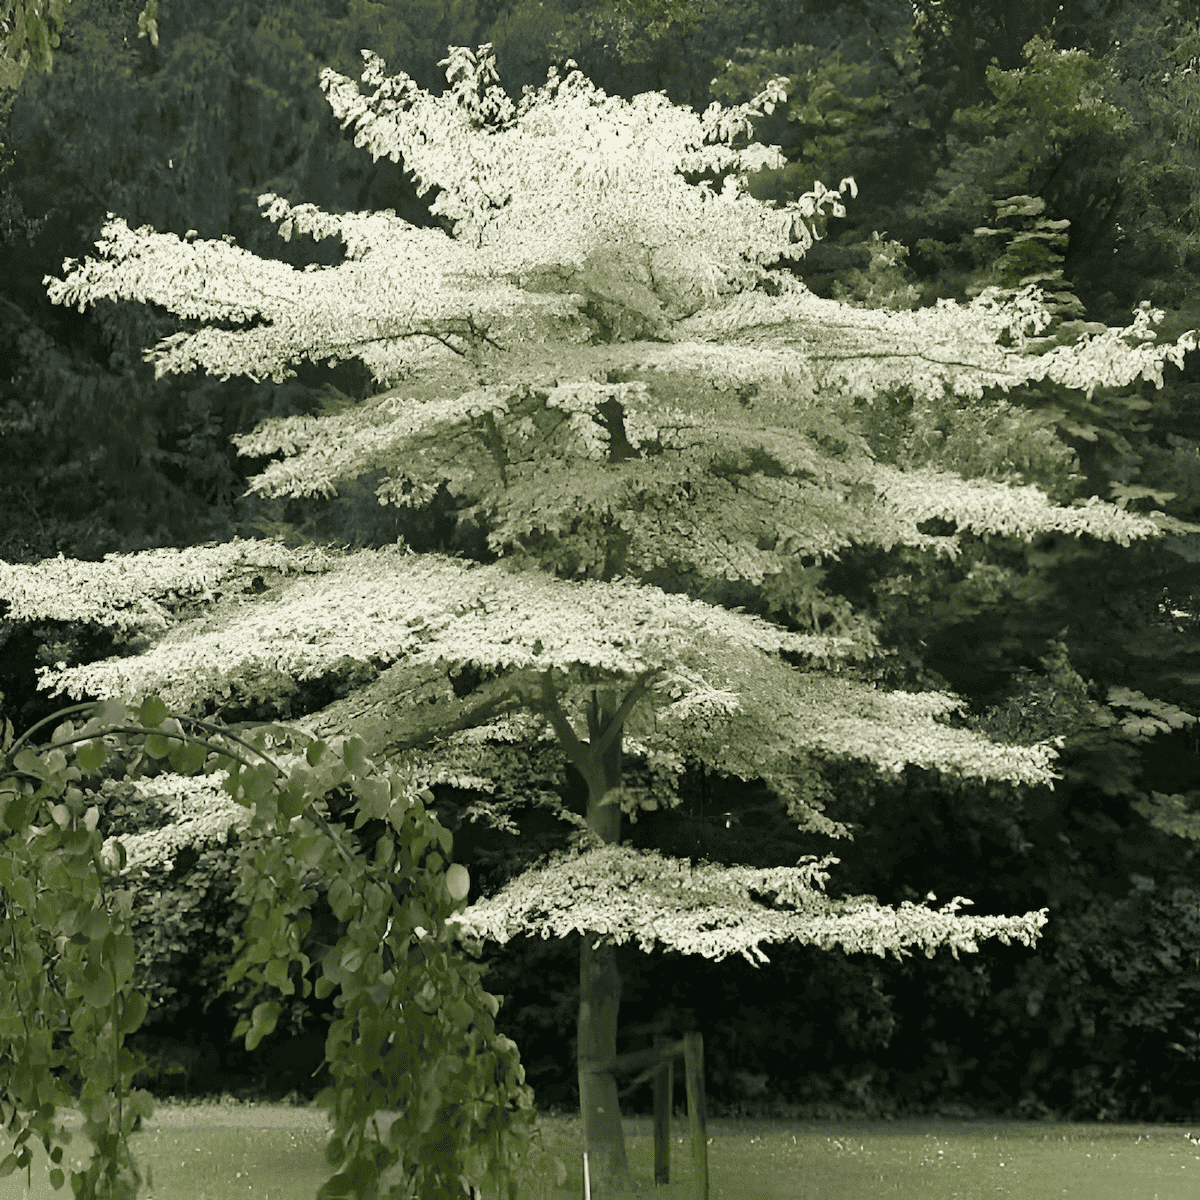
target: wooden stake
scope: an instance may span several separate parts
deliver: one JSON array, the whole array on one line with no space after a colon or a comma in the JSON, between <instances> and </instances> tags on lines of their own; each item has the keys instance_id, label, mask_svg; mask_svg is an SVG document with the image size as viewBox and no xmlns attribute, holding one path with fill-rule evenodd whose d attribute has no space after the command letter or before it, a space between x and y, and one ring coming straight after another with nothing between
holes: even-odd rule
<instances>
[{"instance_id":1,"label":"wooden stake","mask_svg":"<svg viewBox=\"0 0 1200 1200\"><path fill-rule=\"evenodd\" d=\"M653 1082L654 1096L654 1135L655 1143L654 1176L656 1186L669 1184L669 1165L671 1114L673 1099L673 1065L674 1055L665 1052L672 1044L672 1039L659 1035L654 1037L654 1047L662 1056L659 1061L659 1068Z\"/></svg>"},{"instance_id":2,"label":"wooden stake","mask_svg":"<svg viewBox=\"0 0 1200 1200\"><path fill-rule=\"evenodd\" d=\"M695 1200L709 1200L704 1076L703 1041L701 1033L691 1032L684 1035L685 1049L685 1076L691 1133L692 1151L696 1181Z\"/></svg>"}]
</instances>

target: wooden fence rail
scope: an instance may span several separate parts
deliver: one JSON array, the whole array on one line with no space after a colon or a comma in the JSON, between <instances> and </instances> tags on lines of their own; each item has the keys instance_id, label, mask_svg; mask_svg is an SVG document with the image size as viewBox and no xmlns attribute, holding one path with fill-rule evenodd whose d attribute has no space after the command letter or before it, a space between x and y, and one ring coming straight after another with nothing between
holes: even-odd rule
<instances>
[{"instance_id":1,"label":"wooden fence rail","mask_svg":"<svg viewBox=\"0 0 1200 1200\"><path fill-rule=\"evenodd\" d=\"M654 1173L656 1186L669 1184L669 1159L674 1060L679 1055L684 1056L686 1093L695 1181L695 1200L709 1199L703 1040L702 1033L691 1032L678 1042L660 1035L655 1036L653 1049L631 1052L590 1064L592 1070L624 1072L645 1068L620 1094L626 1094L647 1079L653 1079L654 1101L654 1134L655 1144ZM590 1188L585 1153L584 1200L590 1200Z\"/></svg>"}]
</instances>

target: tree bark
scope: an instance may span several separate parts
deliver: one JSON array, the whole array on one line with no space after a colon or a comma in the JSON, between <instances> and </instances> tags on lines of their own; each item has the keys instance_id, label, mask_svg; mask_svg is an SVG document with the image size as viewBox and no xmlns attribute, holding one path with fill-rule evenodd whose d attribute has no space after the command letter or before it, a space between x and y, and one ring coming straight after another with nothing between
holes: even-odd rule
<instances>
[{"instance_id":1,"label":"tree bark","mask_svg":"<svg viewBox=\"0 0 1200 1200\"><path fill-rule=\"evenodd\" d=\"M621 984L615 945L602 943L594 949L597 937L584 933L580 955L580 997L577 1059L581 1109L592 1196L603 1197L630 1186L615 1076L613 1070L595 1070L590 1063L611 1061L616 1056L616 1040ZM606 843L619 842L621 811L619 805L601 805L604 793L621 783L621 738L619 734L602 755L604 791L598 794L594 784L589 787L587 821ZM617 704L614 690L595 691L589 715L589 735L593 745L616 712Z\"/></svg>"}]
</instances>

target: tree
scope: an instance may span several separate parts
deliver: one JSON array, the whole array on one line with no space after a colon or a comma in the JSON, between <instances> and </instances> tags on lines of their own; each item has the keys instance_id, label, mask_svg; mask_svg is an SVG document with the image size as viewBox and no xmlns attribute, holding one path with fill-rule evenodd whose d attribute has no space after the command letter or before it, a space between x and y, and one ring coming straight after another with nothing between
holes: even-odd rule
<instances>
[{"instance_id":1,"label":"tree","mask_svg":"<svg viewBox=\"0 0 1200 1200\"><path fill-rule=\"evenodd\" d=\"M480 969L465 962L445 921L467 897L469 875L460 864L446 864L452 836L424 811L426 795L407 793L404 779L376 769L357 738L294 742L294 731L259 729L251 742L201 720L189 734L156 697L133 710L111 701L69 707L40 724L66 717L40 748L34 727L15 740L10 721L0 731L4 828L0 872L4 885L3 935L9 950L0 982L4 995L0 1058L6 1066L0 1085L16 1149L0 1163L3 1174L31 1164L29 1134L38 1133L51 1162L60 1163L70 1133L54 1124L55 1109L71 1100L51 1070L69 1061L85 1076L79 1100L94 1153L83 1171L70 1171L71 1190L79 1200L134 1200L141 1180L127 1137L154 1110L148 1093L128 1086L142 1066L121 1045L147 1016L147 997L132 989L135 945L130 933L131 891L112 889L127 864L124 843L103 844L96 790L69 785L105 779L109 765L136 778L147 764L166 758L180 779L221 772L226 799L247 811L252 832L237 863L237 891L251 902L229 983L249 979L252 999L265 981L291 995L290 966L296 961L307 996L309 960L297 947L309 927L313 892L298 886L297 861L330 881L330 893L352 932L324 954L317 995L340 992L325 1049L337 1080L320 1098L335 1123L324 1156L336 1173L318 1189L319 1198L377 1195L380 1177L399 1161L403 1174L389 1196L446 1194L506 1182L505 1195L517 1195L511 1169L531 1158L532 1102L512 1040L496 1036L487 1016L499 1003L479 987ZM309 802L343 788L355 793L359 827L375 825L374 863L357 858ZM273 1030L281 1007L273 1000L255 1005L233 1030L251 1049ZM379 1108L403 1108L384 1145L365 1135ZM70 1049L53 1047L53 1036L69 1030ZM67 1176L55 1166L49 1182L59 1189Z\"/></svg>"},{"instance_id":2,"label":"tree","mask_svg":"<svg viewBox=\"0 0 1200 1200\"><path fill-rule=\"evenodd\" d=\"M59 46L61 32L65 27L72 0L6 0L0 10L0 57L14 63L22 73L27 68L48 73L53 67L53 49ZM138 18L138 38L148 37L153 46L158 46L158 0L146 0Z\"/></svg>"},{"instance_id":3,"label":"tree","mask_svg":"<svg viewBox=\"0 0 1200 1200\"><path fill-rule=\"evenodd\" d=\"M626 91L626 80L644 77L665 61L672 61L674 68L688 70L698 61L703 72L711 68L712 57L681 41L714 19L711 10L702 17L691 4L675 0L563 0L525 0L502 6L485 30L510 96L527 81L540 85L548 66L574 59L592 81L609 93L629 96L650 89L638 86ZM747 32L744 24L737 29L739 38Z\"/></svg>"},{"instance_id":4,"label":"tree","mask_svg":"<svg viewBox=\"0 0 1200 1200\"><path fill-rule=\"evenodd\" d=\"M613 1069L620 988L613 945L631 938L719 958L785 939L872 953L976 949L979 937L1034 943L1046 915L965 917L960 896L939 910L821 894L832 855L766 871L689 867L621 848L621 816L672 805L684 762L769 784L800 828L842 838L853 830L826 816L822 762L854 759L892 773L910 763L954 778L1052 782L1053 743L999 744L959 721L954 696L875 687L869 670L889 656L868 619L813 585L810 566L852 544L917 547L953 558L963 537L1060 531L1124 544L1194 527L1085 498L1061 507L1003 465L1033 427L1016 416L980 450L977 478L875 460L861 435L862 414L902 389L983 413L997 406L984 392L1047 378L1074 390L1161 374L1196 341L1154 347L1155 313L1140 309L1129 329L1054 327L1037 286L899 314L822 300L763 264L802 254L854 180L773 209L744 195L744 174L779 157L756 143L734 151L731 138L783 94L780 80L739 109L686 113L649 94L628 103L597 95L576 72L511 104L491 78L487 50L450 49L447 93L437 101L366 52L369 97L329 70L321 75L331 105L373 155L401 156L454 222L453 232L411 227L390 213L331 215L266 194L258 200L280 229L343 238L347 263L299 272L228 244L106 225L100 255L45 283L57 303L150 299L203 324L146 351L158 373L194 370L286 378L297 360L360 358L388 390L361 405L336 403L324 415L268 421L236 441L244 455L282 455L253 481L266 496L331 497L342 484L370 480L381 503L420 511L439 497L458 520L450 554L396 545L335 553L303 578L272 578L255 601L243 594L255 549L240 543L2 570L11 616L87 620L123 628L128 652L101 662L44 668L43 688L106 697L156 692L181 712L219 712L244 688L270 689L273 679L372 677L308 722L311 732L353 727L371 753L408 766L420 781L504 782L506 751L552 737L588 784L584 817L544 794L535 798L575 827L570 845L463 914L463 946L525 930L580 934L579 1077L586 1140L598 1191L627 1174ZM796 629L738 610L740 585L763 592ZM728 172L723 192L683 180L683 170ZM475 806L502 828L518 797ZM623 756L641 763L647 783L630 783ZM1046 446L1046 460L1065 471L1071 454ZM930 519L952 522L955 532L925 532Z\"/></svg>"}]
</instances>

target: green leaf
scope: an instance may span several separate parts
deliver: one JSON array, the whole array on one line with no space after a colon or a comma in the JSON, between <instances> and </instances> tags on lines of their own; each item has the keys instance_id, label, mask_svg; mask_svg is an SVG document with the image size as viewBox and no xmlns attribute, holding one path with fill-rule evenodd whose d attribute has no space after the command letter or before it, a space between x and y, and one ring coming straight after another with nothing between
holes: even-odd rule
<instances>
[{"instance_id":1,"label":"green leaf","mask_svg":"<svg viewBox=\"0 0 1200 1200\"><path fill-rule=\"evenodd\" d=\"M347 920L349 915L351 906L355 899L353 890L343 877L338 876L330 886L327 895L327 900L334 914L339 921Z\"/></svg>"},{"instance_id":2,"label":"green leaf","mask_svg":"<svg viewBox=\"0 0 1200 1200\"><path fill-rule=\"evenodd\" d=\"M179 774L185 776L191 776L202 768L206 760L208 751L206 747L196 742L174 742L169 751L167 757L173 769Z\"/></svg>"},{"instance_id":3,"label":"green leaf","mask_svg":"<svg viewBox=\"0 0 1200 1200\"><path fill-rule=\"evenodd\" d=\"M51 778L51 773L39 755L28 747L18 752L13 760L13 764L16 769L39 778L46 779Z\"/></svg>"},{"instance_id":4,"label":"green leaf","mask_svg":"<svg viewBox=\"0 0 1200 1200\"><path fill-rule=\"evenodd\" d=\"M475 1011L466 1001L460 998L453 1003L448 1010L447 1014L453 1024L457 1028L465 1029L475 1018Z\"/></svg>"},{"instance_id":5,"label":"green leaf","mask_svg":"<svg viewBox=\"0 0 1200 1200\"><path fill-rule=\"evenodd\" d=\"M80 990L89 1006L99 1009L105 1007L111 1003L113 992L112 976L99 962L89 961L84 968Z\"/></svg>"},{"instance_id":6,"label":"green leaf","mask_svg":"<svg viewBox=\"0 0 1200 1200\"><path fill-rule=\"evenodd\" d=\"M263 973L267 983L286 994L292 994L293 986L288 976L288 962L278 957L271 959L266 965Z\"/></svg>"},{"instance_id":7,"label":"green leaf","mask_svg":"<svg viewBox=\"0 0 1200 1200\"><path fill-rule=\"evenodd\" d=\"M465 867L455 862L448 869L446 873L446 881L448 890L455 901L460 901L468 895L470 886L470 880L469 873Z\"/></svg>"},{"instance_id":8,"label":"green leaf","mask_svg":"<svg viewBox=\"0 0 1200 1200\"><path fill-rule=\"evenodd\" d=\"M77 744L75 748L75 758L80 770L86 773L93 773L99 770L108 759L109 749L101 738L94 738L89 742Z\"/></svg>"},{"instance_id":9,"label":"green leaf","mask_svg":"<svg viewBox=\"0 0 1200 1200\"><path fill-rule=\"evenodd\" d=\"M144 743L147 754L154 758L164 758L171 752L173 740L157 734L147 736Z\"/></svg>"},{"instance_id":10,"label":"green leaf","mask_svg":"<svg viewBox=\"0 0 1200 1200\"><path fill-rule=\"evenodd\" d=\"M1166 832L1186 839L1200 840L1200 815L1192 810L1185 795L1151 792L1148 797L1143 794L1130 802L1131 808L1145 818L1154 826Z\"/></svg>"},{"instance_id":11,"label":"green leaf","mask_svg":"<svg viewBox=\"0 0 1200 1200\"><path fill-rule=\"evenodd\" d=\"M118 1032L126 1036L137 1030L144 1020L148 1007L147 999L141 992L131 992L125 998Z\"/></svg>"},{"instance_id":12,"label":"green leaf","mask_svg":"<svg viewBox=\"0 0 1200 1200\"><path fill-rule=\"evenodd\" d=\"M368 819L382 819L387 813L391 804L391 793L387 780L371 777L357 779L354 784L354 792L360 799L359 807L363 822Z\"/></svg>"},{"instance_id":13,"label":"green leaf","mask_svg":"<svg viewBox=\"0 0 1200 1200\"><path fill-rule=\"evenodd\" d=\"M428 1133L433 1127L439 1117L442 1100L442 1092L436 1081L430 1081L422 1095L421 1115L418 1127L418 1131L423 1134Z\"/></svg>"},{"instance_id":14,"label":"green leaf","mask_svg":"<svg viewBox=\"0 0 1200 1200\"><path fill-rule=\"evenodd\" d=\"M368 770L366 754L366 743L361 737L353 736L346 739L343 750L343 760L348 771L359 776Z\"/></svg>"},{"instance_id":15,"label":"green leaf","mask_svg":"<svg viewBox=\"0 0 1200 1200\"><path fill-rule=\"evenodd\" d=\"M274 1031L281 1009L279 1002L271 1001L258 1004L253 1010L250 1028L246 1035L245 1044L248 1051L254 1050L262 1040Z\"/></svg>"},{"instance_id":16,"label":"green leaf","mask_svg":"<svg viewBox=\"0 0 1200 1200\"><path fill-rule=\"evenodd\" d=\"M157 727L167 718L169 711L164 702L156 695L147 697L143 702L134 712L137 721L145 727Z\"/></svg>"},{"instance_id":17,"label":"green leaf","mask_svg":"<svg viewBox=\"0 0 1200 1200\"><path fill-rule=\"evenodd\" d=\"M385 834L376 843L376 865L385 869L391 865L395 855L395 844L391 835Z\"/></svg>"},{"instance_id":18,"label":"green leaf","mask_svg":"<svg viewBox=\"0 0 1200 1200\"><path fill-rule=\"evenodd\" d=\"M308 803L308 797L302 780L290 780L286 786L280 793L278 799L278 809L280 814L289 820L303 813Z\"/></svg>"},{"instance_id":19,"label":"green leaf","mask_svg":"<svg viewBox=\"0 0 1200 1200\"><path fill-rule=\"evenodd\" d=\"M112 853L116 860L116 864L113 873L119 875L125 868L127 864L127 853L123 844L120 840L115 840L112 845Z\"/></svg>"},{"instance_id":20,"label":"green leaf","mask_svg":"<svg viewBox=\"0 0 1200 1200\"><path fill-rule=\"evenodd\" d=\"M123 725L130 722L130 716L126 705L117 699L109 699L101 702L92 711L91 720L97 721L106 726L111 725Z\"/></svg>"},{"instance_id":21,"label":"green leaf","mask_svg":"<svg viewBox=\"0 0 1200 1200\"><path fill-rule=\"evenodd\" d=\"M19 831L27 828L38 803L32 795L23 795L9 800L4 808L3 817L5 825L13 831Z\"/></svg>"},{"instance_id":22,"label":"green leaf","mask_svg":"<svg viewBox=\"0 0 1200 1200\"><path fill-rule=\"evenodd\" d=\"M252 802L260 801L271 795L274 790L276 774L275 770L269 763L261 763L242 771L241 780L246 798Z\"/></svg>"}]
</instances>

